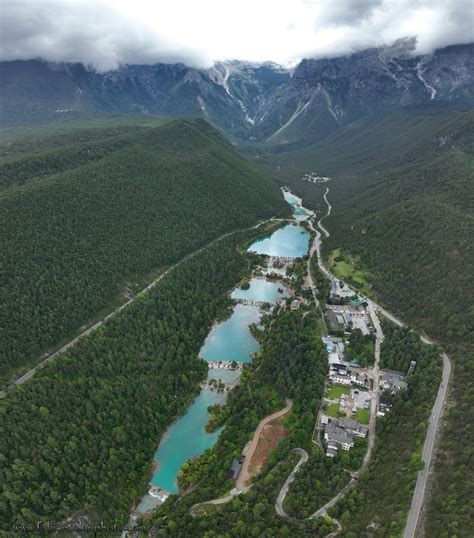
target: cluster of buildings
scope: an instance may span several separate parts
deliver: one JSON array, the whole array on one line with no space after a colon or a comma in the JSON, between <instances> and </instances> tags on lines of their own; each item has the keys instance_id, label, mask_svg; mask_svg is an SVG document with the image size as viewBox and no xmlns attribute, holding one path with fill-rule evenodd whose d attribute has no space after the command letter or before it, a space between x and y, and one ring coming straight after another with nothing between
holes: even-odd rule
<instances>
[{"instance_id":1,"label":"cluster of buildings","mask_svg":"<svg viewBox=\"0 0 474 538\"><path fill-rule=\"evenodd\" d=\"M354 446L357 437L365 437L369 429L354 419L360 409L368 413L370 405L371 395L369 391L364 389L370 389L370 381L367 371L359 366L346 362L344 354L344 341L339 337L326 336L322 339L328 353L329 367L328 379L329 383L329 391L332 386L341 386L345 389L340 391L337 402L326 399L326 403L336 407L337 414L343 418L332 418L323 414L320 419L321 425L324 429L324 437L326 444L326 455L333 458L336 454L339 447L347 451Z\"/></svg>"},{"instance_id":2,"label":"cluster of buildings","mask_svg":"<svg viewBox=\"0 0 474 538\"><path fill-rule=\"evenodd\" d=\"M328 379L333 383L349 386L354 384L360 387L369 387L369 379L365 370L359 366L345 361L344 354L344 344L341 338L329 336L324 336L323 341L326 347L328 353L329 369Z\"/></svg>"},{"instance_id":3,"label":"cluster of buildings","mask_svg":"<svg viewBox=\"0 0 474 538\"><path fill-rule=\"evenodd\" d=\"M315 183L324 183L330 181L330 178L325 176L320 176L315 173L315 172L311 172L303 175L302 180L307 181Z\"/></svg>"},{"instance_id":4,"label":"cluster of buildings","mask_svg":"<svg viewBox=\"0 0 474 538\"><path fill-rule=\"evenodd\" d=\"M369 379L367 374L360 367L348 365L344 363L336 363L330 365L329 376L330 381L337 384L348 386L356 385L362 387L369 387Z\"/></svg>"},{"instance_id":5,"label":"cluster of buildings","mask_svg":"<svg viewBox=\"0 0 474 538\"><path fill-rule=\"evenodd\" d=\"M324 438L326 442L326 455L333 458L336 454L339 448L347 451L354 446L356 438L359 437L363 438L367 436L368 431L368 427L362 425L358 422L352 419L346 418L342 418L338 419L328 419L326 426L325 424Z\"/></svg>"},{"instance_id":6,"label":"cluster of buildings","mask_svg":"<svg viewBox=\"0 0 474 538\"><path fill-rule=\"evenodd\" d=\"M331 326L335 330L348 328L353 329L359 328L364 336L370 334L369 316L365 308L360 304L356 304L356 300L350 303L352 304L338 305L327 305L326 310L328 319Z\"/></svg>"},{"instance_id":7,"label":"cluster of buildings","mask_svg":"<svg viewBox=\"0 0 474 538\"><path fill-rule=\"evenodd\" d=\"M371 371L347 360L344 351L344 339L325 335L323 342L328 353L329 370L328 375L328 388L325 399L325 414L320 414L319 425L324 432L324 438L327 457L334 457L339 449L349 450L354 446L357 439L367 437L368 427L364 425L369 423L371 402L374 395L371 389ZM331 277L331 289L326 311L329 324L339 334L349 335L353 329L359 329L364 336L372 333L372 323L363 298L358 296L342 281ZM407 387L406 377L412 373L416 365L413 360L407 373L389 369L381 369L379 383L380 391L395 393ZM377 416L384 416L390 409L390 403L379 403Z\"/></svg>"}]
</instances>

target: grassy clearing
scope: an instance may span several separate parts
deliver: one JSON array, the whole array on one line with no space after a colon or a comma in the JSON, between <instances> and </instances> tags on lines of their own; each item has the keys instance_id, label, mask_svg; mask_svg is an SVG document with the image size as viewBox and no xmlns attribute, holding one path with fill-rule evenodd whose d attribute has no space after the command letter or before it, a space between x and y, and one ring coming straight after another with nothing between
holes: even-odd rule
<instances>
[{"instance_id":1,"label":"grassy clearing","mask_svg":"<svg viewBox=\"0 0 474 538\"><path fill-rule=\"evenodd\" d=\"M339 405L340 404L337 403L333 404L329 404L324 412L324 414L333 418L339 418L340 415L339 410Z\"/></svg>"},{"instance_id":2,"label":"grassy clearing","mask_svg":"<svg viewBox=\"0 0 474 538\"><path fill-rule=\"evenodd\" d=\"M354 285L357 289L364 290L368 290L370 286L371 276L370 272L360 268L361 264L358 258L349 253L343 253L339 248L333 250L330 254L328 260L328 264L334 274L338 277Z\"/></svg>"},{"instance_id":3,"label":"grassy clearing","mask_svg":"<svg viewBox=\"0 0 474 538\"><path fill-rule=\"evenodd\" d=\"M334 384L335 385L331 385L328 391L327 398L331 400L337 400L344 394L350 394L350 387Z\"/></svg>"},{"instance_id":4,"label":"grassy clearing","mask_svg":"<svg viewBox=\"0 0 474 538\"><path fill-rule=\"evenodd\" d=\"M365 409L357 409L356 415L355 419L362 424L369 424L370 418L369 410Z\"/></svg>"}]
</instances>

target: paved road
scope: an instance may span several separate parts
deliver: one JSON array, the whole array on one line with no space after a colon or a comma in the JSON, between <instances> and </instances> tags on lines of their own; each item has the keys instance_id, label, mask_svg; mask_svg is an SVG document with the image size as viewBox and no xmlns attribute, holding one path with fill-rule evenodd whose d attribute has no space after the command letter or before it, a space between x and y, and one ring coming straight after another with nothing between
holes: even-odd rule
<instances>
[{"instance_id":1,"label":"paved road","mask_svg":"<svg viewBox=\"0 0 474 538\"><path fill-rule=\"evenodd\" d=\"M203 250L220 241L238 232L256 229L269 222L275 220L283 220L272 217L258 223L254 226L229 232L215 239L206 245L184 257L158 276L157 278L134 297L121 305L102 319L74 338L58 350L48 355L34 367L27 372L16 379L9 387L10 391L14 390L16 386L23 384L34 376L37 371L45 366L49 362L57 358L79 342L80 340L89 335L100 327L108 320L116 315L139 298L141 294L149 292L152 289L165 277L173 270L177 267L203 251Z\"/></svg>"},{"instance_id":2,"label":"paved road","mask_svg":"<svg viewBox=\"0 0 474 538\"><path fill-rule=\"evenodd\" d=\"M223 497L202 502L196 504L191 507L189 512L192 517L196 517L198 508L202 507L206 505L217 505L224 504L232 500L235 496L246 493L252 486L248 486L240 491L235 488L232 489L229 495Z\"/></svg>"},{"instance_id":3,"label":"paved road","mask_svg":"<svg viewBox=\"0 0 474 538\"><path fill-rule=\"evenodd\" d=\"M428 429L423 448L422 457L425 466L423 470L419 472L404 534L404 538L414 538L420 512L422 507L439 424L446 398L451 372L451 363L445 352L442 356L443 360L443 368L442 381L439 387L437 396L431 414ZM377 355L380 356L380 346L383 336L376 312L378 312L400 327L407 326L390 312L373 301L366 297L369 313L376 329L377 336L376 341L376 353L377 375L374 379L374 390L376 382L378 390L379 376ZM353 478L345 488L332 500L311 516L312 518L327 514L326 510L335 504L344 497L357 480ZM321 254L321 235L313 227L312 223L309 224L316 233L314 244L317 255L318 266L324 274L330 278L333 276L323 264ZM318 227L322 230L327 238L331 234L321 225L321 221L331 214L332 207L326 197L330 188L326 188L324 196L328 209L326 215L322 217L318 223ZM364 458L363 467L368 465L373 447L370 435L368 450ZM428 337L421 335L420 340L427 344L434 345L433 341ZM371 412L375 401L371 399Z\"/></svg>"},{"instance_id":4,"label":"paved road","mask_svg":"<svg viewBox=\"0 0 474 538\"><path fill-rule=\"evenodd\" d=\"M292 400L287 399L285 408L270 415L261 420L254 433L251 444L245 456L243 464L236 482L236 490L241 491L245 489L247 480L249 479L249 466L255 451L257 447L260 436L264 427L270 422L285 415L292 408L293 404Z\"/></svg>"},{"instance_id":5,"label":"paved road","mask_svg":"<svg viewBox=\"0 0 474 538\"><path fill-rule=\"evenodd\" d=\"M283 508L283 503L286 496L288 492L290 484L292 483L299 468L303 464L307 461L309 457L307 452L303 449L299 448L295 448L293 451L301 455L300 459L295 466L287 478L285 482L278 495L275 505L276 512L283 517L289 517L286 513Z\"/></svg>"},{"instance_id":6,"label":"paved road","mask_svg":"<svg viewBox=\"0 0 474 538\"><path fill-rule=\"evenodd\" d=\"M442 381L439 387L437 397L433 407L423 448L422 458L425 465L424 469L419 472L404 534L404 538L413 538L415 535L420 513L425 495L426 485L428 480L432 458L440 417L441 417L446 398L451 371L451 364L447 355L443 353L443 370Z\"/></svg>"},{"instance_id":7,"label":"paved road","mask_svg":"<svg viewBox=\"0 0 474 538\"><path fill-rule=\"evenodd\" d=\"M374 355L375 359L373 368L370 370L373 386L372 386L370 406L370 413L369 432L368 447L361 466L357 473L357 477L367 468L370 461L375 444L376 430L376 422L379 400L379 393L380 371L379 367L381 343L383 341L384 337L380 323L374 308L370 305L368 305L368 310L376 332L375 349Z\"/></svg>"},{"instance_id":8,"label":"paved road","mask_svg":"<svg viewBox=\"0 0 474 538\"><path fill-rule=\"evenodd\" d=\"M260 435L265 425L274 420L283 416L291 409L293 402L287 399L287 405L283 409L272 414L264 418L257 427L254 433L251 445L246 454L242 468L236 483L236 487L232 489L229 495L215 499L198 503L192 506L190 510L190 516L195 517L198 508L207 505L217 505L224 504L232 500L235 496L246 493L250 489L252 485L244 486L248 478L248 468L258 443Z\"/></svg>"},{"instance_id":9,"label":"paved road","mask_svg":"<svg viewBox=\"0 0 474 538\"><path fill-rule=\"evenodd\" d=\"M329 231L322 225L322 220L330 216L332 209L332 207L327 198L327 195L329 191L329 187L326 187L326 190L323 196L328 208L326 215L325 215L319 219L318 224L317 224L326 237L329 237L330 235Z\"/></svg>"},{"instance_id":10,"label":"paved road","mask_svg":"<svg viewBox=\"0 0 474 538\"><path fill-rule=\"evenodd\" d=\"M350 490L357 482L358 478L352 478L341 491L334 497L323 506L310 516L309 515L309 519L314 519L320 517L324 517L328 515L327 510L337 504L341 500L345 497Z\"/></svg>"}]
</instances>

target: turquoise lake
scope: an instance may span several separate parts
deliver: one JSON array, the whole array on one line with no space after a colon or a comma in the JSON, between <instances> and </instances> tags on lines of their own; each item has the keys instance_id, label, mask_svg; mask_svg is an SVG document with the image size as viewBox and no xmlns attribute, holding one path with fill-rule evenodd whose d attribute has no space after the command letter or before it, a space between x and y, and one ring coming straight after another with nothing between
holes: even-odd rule
<instances>
[{"instance_id":1,"label":"turquoise lake","mask_svg":"<svg viewBox=\"0 0 474 538\"><path fill-rule=\"evenodd\" d=\"M310 212L305 209L301 207L297 207L294 212L294 216L309 216L310 214Z\"/></svg>"},{"instance_id":2,"label":"turquoise lake","mask_svg":"<svg viewBox=\"0 0 474 538\"><path fill-rule=\"evenodd\" d=\"M221 404L225 402L227 394L208 390L202 390L184 414L167 431L154 456L159 465L151 480L152 484L170 493L178 493L177 476L180 469L187 460L202 453L217 442L221 429L209 435L204 429L209 419L208 407L217 403ZM259 344L250 333L249 326L254 323L258 325L261 315L259 307L237 304L231 316L211 329L198 355L206 361L222 360L226 361L233 360L246 363L251 362L251 354L259 350ZM288 225L274 232L270 237L257 241L250 246L248 250L267 255L289 257L300 257L307 253L310 235L299 226ZM288 292L281 283L267 281L263 278L251 278L249 290L234 289L231 296L237 298L269 302L274 302L280 297L288 297ZM241 370L209 369L208 378L219 379L227 383L233 383L241 374ZM142 513L150 510L163 501L148 493L143 498L138 508ZM299 200L290 193L285 193L285 199L295 207L299 206ZM284 293L278 293L278 288L284 289ZM284 274L285 269L275 270Z\"/></svg>"},{"instance_id":3,"label":"turquoise lake","mask_svg":"<svg viewBox=\"0 0 474 538\"><path fill-rule=\"evenodd\" d=\"M259 322L261 314L258 307L237 304L230 318L212 328L203 345L198 356L208 361L222 360L223 361L251 362L250 354L259 350L259 345L257 341L250 333L249 325Z\"/></svg>"},{"instance_id":4,"label":"turquoise lake","mask_svg":"<svg viewBox=\"0 0 474 538\"><path fill-rule=\"evenodd\" d=\"M289 204L293 206L294 210L293 217L307 217L311 215L311 212L300 205L302 200L296 196L288 191L284 191L284 198Z\"/></svg>"},{"instance_id":5,"label":"turquoise lake","mask_svg":"<svg viewBox=\"0 0 474 538\"><path fill-rule=\"evenodd\" d=\"M301 199L292 193L288 191L284 191L283 194L284 197L287 202L294 207L296 207L300 205Z\"/></svg>"},{"instance_id":6,"label":"turquoise lake","mask_svg":"<svg viewBox=\"0 0 474 538\"><path fill-rule=\"evenodd\" d=\"M165 435L155 455L155 459L159 466L151 479L151 483L171 493L178 493L179 490L176 479L181 466L190 458L202 454L207 448L211 448L217 440L221 430L209 434L205 432L205 426L209 419L208 406L225 402L226 394L203 389L184 415L173 424Z\"/></svg>"},{"instance_id":7,"label":"turquoise lake","mask_svg":"<svg viewBox=\"0 0 474 538\"><path fill-rule=\"evenodd\" d=\"M264 278L252 278L250 281L250 287L246 290L242 290L241 288L237 288L231 293L231 298L236 299L243 299L268 302L272 303L276 302L279 298L288 297L289 295L287 290L281 283L277 282L268 281ZM279 289L284 291L279 294Z\"/></svg>"},{"instance_id":8,"label":"turquoise lake","mask_svg":"<svg viewBox=\"0 0 474 538\"><path fill-rule=\"evenodd\" d=\"M302 227L293 225L288 225L279 229L270 236L266 238L255 241L247 250L269 256L277 256L294 258L304 256L308 250L310 236Z\"/></svg>"}]
</instances>

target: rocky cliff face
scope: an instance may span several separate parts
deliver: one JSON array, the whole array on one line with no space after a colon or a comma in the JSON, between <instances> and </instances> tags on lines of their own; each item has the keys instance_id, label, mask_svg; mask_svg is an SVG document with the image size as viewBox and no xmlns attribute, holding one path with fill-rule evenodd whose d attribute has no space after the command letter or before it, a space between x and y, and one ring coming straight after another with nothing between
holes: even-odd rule
<instances>
[{"instance_id":1,"label":"rocky cliff face","mask_svg":"<svg viewBox=\"0 0 474 538\"><path fill-rule=\"evenodd\" d=\"M474 101L474 44L450 47L438 50L428 56L415 56L413 40L400 40L390 47L376 48L337 58L301 61L293 73L273 63L253 64L236 61L218 63L209 70L199 70L180 64L130 65L108 73L98 73L79 64L53 64L37 60L0 63L0 120L4 124L32 123L50 120L71 112L94 111L153 114L165 116L202 116L237 140L257 139L276 144L312 141L322 138L342 125L384 109L435 102L471 106Z\"/></svg>"},{"instance_id":2,"label":"rocky cliff face","mask_svg":"<svg viewBox=\"0 0 474 538\"><path fill-rule=\"evenodd\" d=\"M277 143L297 142L303 138L313 140L323 137L341 125L346 124L384 109L413 105L422 105L433 101L471 106L474 102L474 45L457 46L439 50L428 56L413 56L414 41L404 40L391 47L370 49L352 55L332 59L304 60L299 64L291 80L269 106L265 117L258 126L261 136Z\"/></svg>"},{"instance_id":3,"label":"rocky cliff face","mask_svg":"<svg viewBox=\"0 0 474 538\"><path fill-rule=\"evenodd\" d=\"M71 112L110 112L151 114L163 116L200 116L238 137L243 137L248 126L239 104L230 99L223 86L212 80L207 72L189 68L181 64L130 65L108 73L98 73L79 64L54 64L33 60L25 61L7 62L0 64L0 118L3 123L15 124L47 121Z\"/></svg>"}]
</instances>

